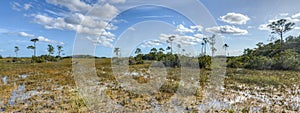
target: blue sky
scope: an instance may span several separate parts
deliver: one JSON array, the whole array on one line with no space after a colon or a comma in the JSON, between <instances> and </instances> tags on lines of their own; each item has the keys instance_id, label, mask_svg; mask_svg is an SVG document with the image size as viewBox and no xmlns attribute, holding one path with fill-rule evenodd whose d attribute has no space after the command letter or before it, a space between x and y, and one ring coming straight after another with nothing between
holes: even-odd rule
<instances>
[{"instance_id":1,"label":"blue sky","mask_svg":"<svg viewBox=\"0 0 300 113\"><path fill-rule=\"evenodd\" d=\"M211 36L216 33L217 37L216 49L217 47L217 54L225 54L222 45L226 42L229 46L229 55L241 55L244 48L254 48L256 43L261 42L267 43L269 38L270 33L265 25L277 19L284 18L297 24L293 31L288 32L285 36L291 35L296 36L300 35L299 31L300 23L300 7L297 6L300 2L299 0L291 0L287 1L279 0L265 0L261 1L257 0L221 0L171 0L152 0L150 1L142 0L47 0L1 0L0 3L1 10L0 11L1 18L0 25L0 55L6 57L11 56L15 56L14 50L14 46L20 47L19 56L28 57L32 55L33 51L26 48L28 46L34 44L28 40L36 37L40 40L37 44L37 55L47 54L47 44L55 45L62 45L64 50L65 56L75 54L90 54L100 56L110 57L114 55L113 48L121 48L121 52L123 56L127 56L134 55L134 51L137 47L141 48L144 53L148 52L152 47L161 48L166 48L169 44L165 42L172 34L176 38L173 42L173 48L175 52L182 53L181 49L185 49L184 54L198 55L201 50L201 46L202 38ZM180 44L181 48L176 47Z\"/></svg>"}]
</instances>

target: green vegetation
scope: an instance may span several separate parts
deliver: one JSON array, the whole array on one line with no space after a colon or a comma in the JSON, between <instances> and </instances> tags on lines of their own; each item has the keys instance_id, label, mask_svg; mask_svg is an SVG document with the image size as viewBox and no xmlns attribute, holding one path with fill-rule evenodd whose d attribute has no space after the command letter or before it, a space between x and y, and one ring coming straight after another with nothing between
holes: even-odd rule
<instances>
[{"instance_id":1,"label":"green vegetation","mask_svg":"<svg viewBox=\"0 0 300 113\"><path fill-rule=\"evenodd\" d=\"M259 43L257 44L257 48L253 49L246 49L244 50L244 54L241 56L236 57L232 57L228 59L228 67L239 68L259 69L284 70L300 70L300 49L299 51L300 45L300 36L296 37L292 36L289 36L282 43L283 46L281 48L281 41L277 40L268 44Z\"/></svg>"},{"instance_id":2,"label":"green vegetation","mask_svg":"<svg viewBox=\"0 0 300 113\"><path fill-rule=\"evenodd\" d=\"M300 70L300 49L299 51L300 43L300 36L296 37L292 36L287 37L285 41L283 39L283 34L291 30L292 30L295 25L295 23L289 22L285 19L281 19L276 21L275 21L268 25L268 27L272 30L271 34L278 34L280 37L280 39L275 41L276 42L271 42L267 44L264 44L261 42L257 44L257 48L251 49L246 49L244 50L244 54L241 56L236 57L232 57L228 59L228 67L236 67L252 69L259 69L286 70Z\"/></svg>"}]
</instances>

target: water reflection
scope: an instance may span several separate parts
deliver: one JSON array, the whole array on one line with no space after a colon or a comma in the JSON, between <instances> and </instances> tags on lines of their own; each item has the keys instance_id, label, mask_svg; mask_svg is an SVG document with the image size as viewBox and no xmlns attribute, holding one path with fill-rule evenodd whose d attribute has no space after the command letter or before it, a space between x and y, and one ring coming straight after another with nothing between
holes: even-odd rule
<instances>
[{"instance_id":1,"label":"water reflection","mask_svg":"<svg viewBox=\"0 0 300 113\"><path fill-rule=\"evenodd\" d=\"M27 99L31 98L33 96L38 94L39 92L35 90L30 91L26 92L24 91L26 91L25 84L21 84L23 85L19 85L17 89L13 90L12 94L9 100L9 104L12 106L16 105L14 104L18 102L23 102Z\"/></svg>"}]
</instances>

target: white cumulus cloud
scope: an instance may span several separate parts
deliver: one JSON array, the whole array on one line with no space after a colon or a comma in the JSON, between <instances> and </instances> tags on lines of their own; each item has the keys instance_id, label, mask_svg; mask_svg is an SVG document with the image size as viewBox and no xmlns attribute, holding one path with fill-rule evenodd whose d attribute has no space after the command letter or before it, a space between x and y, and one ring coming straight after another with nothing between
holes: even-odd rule
<instances>
[{"instance_id":1,"label":"white cumulus cloud","mask_svg":"<svg viewBox=\"0 0 300 113\"><path fill-rule=\"evenodd\" d=\"M113 48L113 44L112 43L114 39L115 38L109 38L102 36L94 38L87 36L86 38L91 41L94 45L99 46L99 45L102 46L106 47Z\"/></svg>"},{"instance_id":2,"label":"white cumulus cloud","mask_svg":"<svg viewBox=\"0 0 300 113\"><path fill-rule=\"evenodd\" d=\"M190 26L191 29L196 30L199 32L202 32L203 28L203 26L199 25L195 25L197 26Z\"/></svg>"},{"instance_id":3,"label":"white cumulus cloud","mask_svg":"<svg viewBox=\"0 0 300 113\"><path fill-rule=\"evenodd\" d=\"M65 15L57 15L57 17L47 16L49 15L43 14L34 14L33 17L34 17L32 21L43 26L47 29L69 30L89 36L92 35L96 36L97 34L98 38L92 37L87 37L87 39L91 41L96 45L100 45L108 47L112 47L112 43L115 38L114 34L109 31L111 30L115 30L119 27L113 25L113 23L109 23L109 21L119 13L119 11L115 6L110 4L111 3L122 3L126 1L124 0L98 0L101 2L107 2L105 3L95 4L91 4L84 1L78 0L46 0L47 3L52 4L57 6L66 7L71 12ZM47 12L52 13L53 13L53 11ZM88 13L86 14L83 13Z\"/></svg>"},{"instance_id":4,"label":"white cumulus cloud","mask_svg":"<svg viewBox=\"0 0 300 113\"><path fill-rule=\"evenodd\" d=\"M270 31L269 27L268 29L268 24L262 24L260 25L259 25L258 29L261 30L265 30Z\"/></svg>"},{"instance_id":5,"label":"white cumulus cloud","mask_svg":"<svg viewBox=\"0 0 300 113\"><path fill-rule=\"evenodd\" d=\"M293 18L300 18L300 13L298 13L291 16Z\"/></svg>"},{"instance_id":6,"label":"white cumulus cloud","mask_svg":"<svg viewBox=\"0 0 300 113\"><path fill-rule=\"evenodd\" d=\"M64 43L65 42L61 42L53 40L52 40L43 36L39 36L37 37L34 35L29 33L23 32L8 32L7 34L20 36L21 37L26 37L31 39L35 38L39 39L40 42L43 42L53 44L58 44L63 45Z\"/></svg>"},{"instance_id":7,"label":"white cumulus cloud","mask_svg":"<svg viewBox=\"0 0 300 113\"><path fill-rule=\"evenodd\" d=\"M18 35L24 37L28 37L33 38L35 36L33 34L29 34L25 32L19 32Z\"/></svg>"},{"instance_id":8,"label":"white cumulus cloud","mask_svg":"<svg viewBox=\"0 0 300 113\"><path fill-rule=\"evenodd\" d=\"M178 24L176 31L177 31L183 34L186 33L192 33L195 31L192 29L190 29L181 24L179 26Z\"/></svg>"},{"instance_id":9,"label":"white cumulus cloud","mask_svg":"<svg viewBox=\"0 0 300 113\"><path fill-rule=\"evenodd\" d=\"M224 25L226 26L218 26L207 28L206 29L207 32L222 34L227 34L240 35L244 35L248 34L248 31L246 30L241 29L234 26Z\"/></svg>"},{"instance_id":10,"label":"white cumulus cloud","mask_svg":"<svg viewBox=\"0 0 300 113\"><path fill-rule=\"evenodd\" d=\"M239 13L237 13L231 12L233 13L228 13L225 15L220 17L220 20L227 23L232 24L236 24L240 25L245 24L251 19L247 16Z\"/></svg>"},{"instance_id":11,"label":"white cumulus cloud","mask_svg":"<svg viewBox=\"0 0 300 113\"><path fill-rule=\"evenodd\" d=\"M169 37L174 36L175 36L174 41L173 39L173 43L177 44L186 45L194 45L201 42L201 39L196 37L184 35L170 34L161 34L159 39L164 42L165 42L170 39L169 38Z\"/></svg>"},{"instance_id":12,"label":"white cumulus cloud","mask_svg":"<svg viewBox=\"0 0 300 113\"><path fill-rule=\"evenodd\" d=\"M144 48L146 48L158 46L162 45L162 41L158 40L149 40L151 41L147 41L143 43L142 43L141 47Z\"/></svg>"},{"instance_id":13,"label":"white cumulus cloud","mask_svg":"<svg viewBox=\"0 0 300 113\"><path fill-rule=\"evenodd\" d=\"M62 45L65 43L61 42L60 42L46 38L44 36L40 36L36 38L40 40L39 41L53 44L58 44Z\"/></svg>"},{"instance_id":14,"label":"white cumulus cloud","mask_svg":"<svg viewBox=\"0 0 300 113\"><path fill-rule=\"evenodd\" d=\"M108 3L103 4L105 5L94 5L93 9L88 13L89 15L97 17L104 19L110 20L111 19L119 13L119 10L114 6Z\"/></svg>"}]
</instances>

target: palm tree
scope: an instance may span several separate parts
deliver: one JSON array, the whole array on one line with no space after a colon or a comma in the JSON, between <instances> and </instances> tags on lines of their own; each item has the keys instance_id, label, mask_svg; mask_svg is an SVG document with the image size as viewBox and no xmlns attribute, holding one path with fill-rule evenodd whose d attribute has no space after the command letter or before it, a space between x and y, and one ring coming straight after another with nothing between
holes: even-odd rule
<instances>
[{"instance_id":1,"label":"palm tree","mask_svg":"<svg viewBox=\"0 0 300 113\"><path fill-rule=\"evenodd\" d=\"M18 56L18 51L20 50L18 46L13 47L15 48L14 52L16 53L16 59Z\"/></svg>"},{"instance_id":2,"label":"palm tree","mask_svg":"<svg viewBox=\"0 0 300 113\"><path fill-rule=\"evenodd\" d=\"M34 46L32 47L35 47L30 49L34 49L34 56L36 56L36 42L40 40L38 38L34 38L34 39L29 40L34 43ZM27 48L28 48L28 47L27 46Z\"/></svg>"},{"instance_id":3,"label":"palm tree","mask_svg":"<svg viewBox=\"0 0 300 113\"><path fill-rule=\"evenodd\" d=\"M225 50L225 55L226 57L226 53L228 57L229 55L229 53L227 54L227 50L229 46L227 46L229 45L225 43L223 46L223 47Z\"/></svg>"},{"instance_id":4,"label":"palm tree","mask_svg":"<svg viewBox=\"0 0 300 113\"><path fill-rule=\"evenodd\" d=\"M119 55L120 49L121 48L115 48L114 50L114 54L115 53L118 58L120 54Z\"/></svg>"},{"instance_id":5,"label":"palm tree","mask_svg":"<svg viewBox=\"0 0 300 113\"><path fill-rule=\"evenodd\" d=\"M60 57L61 52L63 52L62 48L64 47L60 45L57 45L58 52L56 53L58 53L58 57Z\"/></svg>"}]
</instances>

